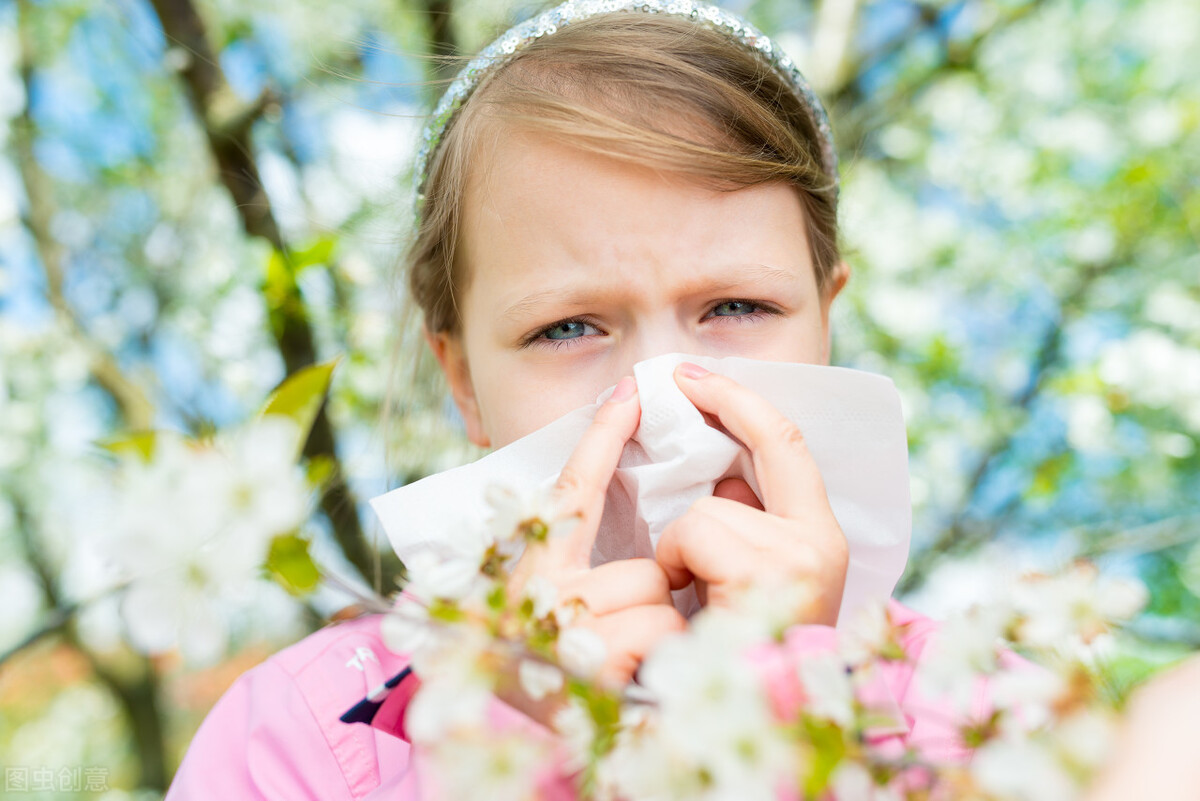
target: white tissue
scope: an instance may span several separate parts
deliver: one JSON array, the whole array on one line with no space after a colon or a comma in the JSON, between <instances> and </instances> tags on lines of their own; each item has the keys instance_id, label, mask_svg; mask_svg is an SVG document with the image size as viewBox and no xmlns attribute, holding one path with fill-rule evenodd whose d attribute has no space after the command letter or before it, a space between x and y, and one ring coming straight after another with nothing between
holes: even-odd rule
<instances>
[{"instance_id":1,"label":"white tissue","mask_svg":"<svg viewBox=\"0 0 1200 801\"><path fill-rule=\"evenodd\" d=\"M906 564L911 531L906 435L899 397L892 382L883 376L843 368L727 357L721 359L668 353L633 366L642 410L640 426L624 451L607 495L605 511L592 556L593 565L622 558L652 557L660 533L699 497L711 495L718 480L733 476L743 477L761 498L749 453L738 441L708 425L675 384L672 374L677 363L687 360L726 375L758 393L799 426L821 472L833 511L849 543L850 560L839 619L846 622L863 603L887 600ZM491 512L483 497L489 484L528 488L553 484L611 387L592 405L572 411L547 426L468 465L439 473L374 498L371 502L401 560L424 548L451 549L458 532L479 531ZM675 604L686 614L695 610L694 592L676 593Z\"/></svg>"}]
</instances>

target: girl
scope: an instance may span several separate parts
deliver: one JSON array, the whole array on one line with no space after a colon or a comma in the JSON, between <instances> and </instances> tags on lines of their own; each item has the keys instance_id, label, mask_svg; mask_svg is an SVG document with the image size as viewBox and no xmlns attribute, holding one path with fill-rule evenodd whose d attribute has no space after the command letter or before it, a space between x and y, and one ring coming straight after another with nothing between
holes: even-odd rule
<instances>
[{"instance_id":1,"label":"girl","mask_svg":"<svg viewBox=\"0 0 1200 801\"><path fill-rule=\"evenodd\" d=\"M607 642L606 681L623 685L656 642L688 625L671 604L670 591L694 582L716 606L750 581L803 582L817 598L796 649L828 647L842 594L848 550L800 431L762 398L728 379L685 363L675 373L683 393L751 450L763 497L739 479L729 479L665 530L654 558L588 566L608 482L639 421L638 390L629 374L634 363L668 351L810 363L829 361L829 309L850 274L837 252L837 166L825 113L789 60L753 28L726 12L680 0L570 2L503 35L452 84L431 123L418 158L419 222L408 263L410 291L424 314L425 331L474 444L499 447L532 432L617 384L560 477L560 497L583 518L571 536L519 562L518 577L542 576L556 583L560 598L582 598L589 613L584 622ZM342 712L404 667L405 660L383 648L375 616L324 629L247 673L215 707L191 746L167 798L368 799L419 796L401 720L412 682L402 683L371 727L340 723ZM888 682L906 723L878 735L954 748L952 740L908 689L911 675L895 675ZM932 625L896 605L890 612L911 655L921 651Z\"/></svg>"}]
</instances>

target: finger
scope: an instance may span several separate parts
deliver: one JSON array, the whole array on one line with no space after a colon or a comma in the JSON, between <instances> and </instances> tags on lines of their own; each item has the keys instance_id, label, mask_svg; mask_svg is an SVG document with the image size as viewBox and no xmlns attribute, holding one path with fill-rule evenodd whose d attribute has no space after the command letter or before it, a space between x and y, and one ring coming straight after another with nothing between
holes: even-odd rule
<instances>
[{"instance_id":1,"label":"finger","mask_svg":"<svg viewBox=\"0 0 1200 801\"><path fill-rule=\"evenodd\" d=\"M806 622L836 624L843 593L848 559L848 548L839 528L831 517L829 526L813 526L813 537L801 536L802 524L763 512L725 498L707 497L696 501L686 514L667 526L658 542L656 557L668 577L672 589L680 589L694 580L698 594L703 586L707 593L704 605L728 606L749 586L771 587L777 583L791 586L798 581L812 593L804 614Z\"/></svg>"},{"instance_id":2,"label":"finger","mask_svg":"<svg viewBox=\"0 0 1200 801\"><path fill-rule=\"evenodd\" d=\"M712 519L740 536L743 550L754 549L771 555L767 572L774 570L805 573L815 572L825 577L825 582L841 599L841 584L833 580L838 576L844 577L849 561L849 546L844 534L832 515L824 525L817 523L803 523L772 515L744 504L715 496L697 499L687 514L698 514ZM700 578L711 578L701 573Z\"/></svg>"},{"instance_id":3,"label":"finger","mask_svg":"<svg viewBox=\"0 0 1200 801\"><path fill-rule=\"evenodd\" d=\"M720 481L714 489L713 496L733 500L758 510L764 510L762 503L747 482L740 478L732 477Z\"/></svg>"},{"instance_id":4,"label":"finger","mask_svg":"<svg viewBox=\"0 0 1200 801\"><path fill-rule=\"evenodd\" d=\"M612 687L622 687L630 682L644 658L664 637L684 631L687 622L673 606L654 604L628 608L591 619L587 625L604 639L608 650L605 663L597 677L600 683Z\"/></svg>"},{"instance_id":5,"label":"finger","mask_svg":"<svg viewBox=\"0 0 1200 801\"><path fill-rule=\"evenodd\" d=\"M682 589L694 580L702 580L711 585L722 584L734 577L747 575L751 569L749 547L737 528L730 527L723 521L698 511L694 508L665 527L656 547L656 560L666 574L671 590Z\"/></svg>"},{"instance_id":6,"label":"finger","mask_svg":"<svg viewBox=\"0 0 1200 801\"><path fill-rule=\"evenodd\" d=\"M675 369L675 381L685 395L700 411L716 415L723 426L750 449L766 512L794 519L801 519L812 514L814 509L828 509L828 499L822 478L799 428L760 395L738 384L726 376L706 371L696 365L684 362Z\"/></svg>"},{"instance_id":7,"label":"finger","mask_svg":"<svg viewBox=\"0 0 1200 801\"><path fill-rule=\"evenodd\" d=\"M579 597L585 604L589 613L599 616L609 614L625 608L657 604L671 605L672 601L667 575L658 563L649 558L636 558L608 562L584 573L560 592L564 601Z\"/></svg>"},{"instance_id":8,"label":"finger","mask_svg":"<svg viewBox=\"0 0 1200 801\"><path fill-rule=\"evenodd\" d=\"M555 493L564 514L579 514L582 519L573 529L564 546L568 563L587 567L603 510L606 493L626 442L636 430L640 417L640 410L634 378L626 376L619 382L612 396L602 405L560 474L555 486Z\"/></svg>"}]
</instances>

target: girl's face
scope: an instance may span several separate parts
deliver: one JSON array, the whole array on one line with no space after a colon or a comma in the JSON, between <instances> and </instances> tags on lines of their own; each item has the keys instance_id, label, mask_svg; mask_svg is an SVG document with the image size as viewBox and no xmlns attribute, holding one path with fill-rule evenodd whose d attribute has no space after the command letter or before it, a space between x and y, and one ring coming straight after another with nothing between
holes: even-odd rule
<instances>
[{"instance_id":1,"label":"girl's face","mask_svg":"<svg viewBox=\"0 0 1200 801\"><path fill-rule=\"evenodd\" d=\"M631 372L634 363L668 352L827 364L829 352L829 306L849 274L842 264L823 293L818 291L801 202L794 188L779 183L722 193L679 177L577 150L533 135L505 131L477 158L464 200L459 256L467 277L459 298L462 334L429 336L474 444L499 447L536 430L576 407L592 403L600 392Z\"/></svg>"}]
</instances>

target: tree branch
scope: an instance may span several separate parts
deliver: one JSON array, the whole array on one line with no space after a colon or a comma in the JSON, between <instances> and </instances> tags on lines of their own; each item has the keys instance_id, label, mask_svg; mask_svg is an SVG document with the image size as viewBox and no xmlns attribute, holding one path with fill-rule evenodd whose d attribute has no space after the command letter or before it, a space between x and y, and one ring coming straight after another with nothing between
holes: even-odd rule
<instances>
[{"instance_id":1,"label":"tree branch","mask_svg":"<svg viewBox=\"0 0 1200 801\"><path fill-rule=\"evenodd\" d=\"M422 0L418 6L426 19L428 32L427 39L432 57L432 87L435 93L440 93L442 82L452 79L457 71L458 63L457 59L461 51L453 27L453 0Z\"/></svg>"},{"instance_id":2,"label":"tree branch","mask_svg":"<svg viewBox=\"0 0 1200 801\"><path fill-rule=\"evenodd\" d=\"M197 118L202 126L221 181L231 196L247 235L264 239L287 260L289 253L261 180L253 150L252 125L272 98L267 92L250 105L241 104L227 81L208 40L204 24L192 0L151 0L168 41L188 55L180 74ZM321 507L345 556L365 578L373 575L377 556L364 537L355 497L348 486L337 452L336 437L324 406L315 421L304 450L307 458L326 461L333 469L321 499ZM268 299L271 329L288 375L316 362L316 343L303 298L294 280L278 287L280 296Z\"/></svg>"},{"instance_id":3,"label":"tree branch","mask_svg":"<svg viewBox=\"0 0 1200 801\"><path fill-rule=\"evenodd\" d=\"M882 45L871 53L852 59L852 66L843 72L841 82L823 94L839 123L838 129L842 150L857 152L865 136L896 116L896 106L910 104L917 87L927 84L933 72L948 67L962 71L975 65L981 48L987 39L1032 13L1039 5L1035 2L1028 2L1000 14L987 26L978 30L963 42L952 42L941 32L942 59L926 70L891 85L886 92L880 91L876 97L868 97L862 94L862 77L899 56L912 45L913 40L938 29L939 17L938 8L931 6L919 6L917 15L905 31Z\"/></svg>"},{"instance_id":4,"label":"tree branch","mask_svg":"<svg viewBox=\"0 0 1200 801\"><path fill-rule=\"evenodd\" d=\"M116 697L128 721L136 746L140 771L138 786L160 792L165 791L169 780L161 706L161 690L158 675L151 660L139 654L132 660L133 670L114 671L80 640L72 614L76 610L73 604L63 604L52 571L43 556L33 533L33 527L28 508L17 498L13 498L19 544L26 562L34 569L46 603L61 620L60 626L64 639L84 657L96 678ZM22 645L32 644L32 638ZM39 636L49 633L43 630Z\"/></svg>"},{"instance_id":5,"label":"tree branch","mask_svg":"<svg viewBox=\"0 0 1200 801\"><path fill-rule=\"evenodd\" d=\"M932 565L950 553L959 553L977 546L991 538L1018 507L1020 495L1011 496L988 521L975 520L969 513L972 506L996 467L1013 447L1016 434L1059 364L1062 354L1063 331L1071 316L1071 310L1080 308L1097 280L1116 267L1115 261L1083 269L1074 288L1066 294L1066 299L1061 305L1058 319L1050 323L1043 335L1031 368L1029 381L1008 404L1019 413L1006 429L998 433L980 457L971 473L962 501L943 528L942 534L931 544L912 554L905 572L897 588L898 593L910 592L923 584Z\"/></svg>"},{"instance_id":6,"label":"tree branch","mask_svg":"<svg viewBox=\"0 0 1200 801\"><path fill-rule=\"evenodd\" d=\"M818 92L837 91L845 84L850 46L854 33L859 4L858 0L824 0L819 5L813 39L813 54L810 65L810 79Z\"/></svg>"},{"instance_id":7,"label":"tree branch","mask_svg":"<svg viewBox=\"0 0 1200 801\"><path fill-rule=\"evenodd\" d=\"M865 74L896 57L910 46L913 39L934 28L938 19L937 9L930 6L918 6L917 15L905 30L870 53L857 55L853 58L846 54L847 66L839 75L840 80L830 85L824 92L830 105L860 104L863 100L860 91L859 82Z\"/></svg>"},{"instance_id":8,"label":"tree branch","mask_svg":"<svg viewBox=\"0 0 1200 801\"><path fill-rule=\"evenodd\" d=\"M64 295L63 249L51 234L51 222L54 213L50 180L41 168L35 156L33 147L36 129L30 110L33 89L34 49L29 22L30 11L24 0L18 6L19 70L27 101L13 127L14 149L27 200L23 215L23 223L33 238L46 279L46 295L60 323L84 349L88 357L91 376L115 402L122 417L132 429L149 429L153 424L154 408L140 387L125 375L112 355L91 337Z\"/></svg>"},{"instance_id":9,"label":"tree branch","mask_svg":"<svg viewBox=\"0 0 1200 801\"><path fill-rule=\"evenodd\" d=\"M36 130L30 108L33 88L34 46L27 0L18 3L19 70L27 100L14 129L14 146L27 200L23 221L35 241L46 278L46 294L59 320L88 353L91 376L113 400L125 425L134 429L149 429L153 421L153 406L137 384L127 378L111 355L90 337L63 293L64 277L62 249L49 230L53 212L50 181L37 162L33 148ZM44 627L4 655L4 660L49 633L58 630L88 662L96 678L108 688L119 701L129 723L136 746L141 774L140 785L160 792L166 789L168 776L157 673L147 658L137 657L133 676L121 677L109 669L78 638L73 617L78 606L61 602L52 574L37 545L26 505L15 494L12 500L16 516L18 539L26 561L34 570L52 617Z\"/></svg>"}]
</instances>

